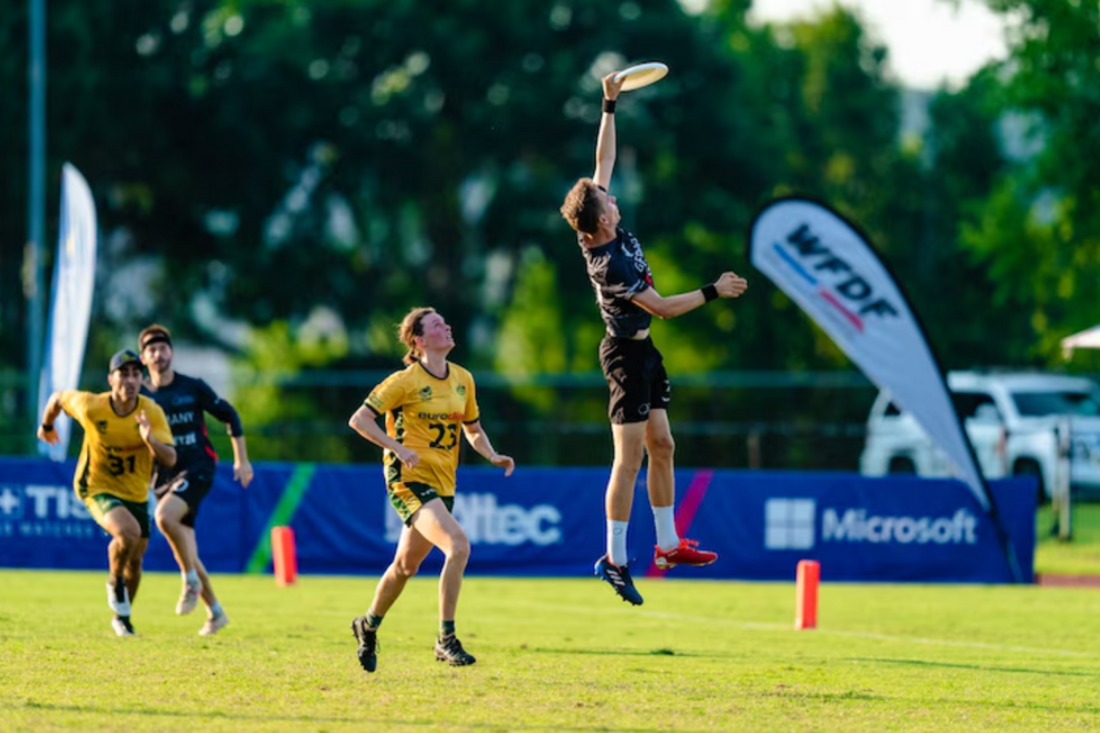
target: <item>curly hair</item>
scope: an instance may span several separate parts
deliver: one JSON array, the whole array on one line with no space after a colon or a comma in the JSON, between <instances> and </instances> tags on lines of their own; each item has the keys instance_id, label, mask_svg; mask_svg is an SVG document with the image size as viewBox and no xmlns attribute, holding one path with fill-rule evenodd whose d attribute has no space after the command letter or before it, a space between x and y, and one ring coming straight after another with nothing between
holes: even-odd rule
<instances>
[{"instance_id":1,"label":"curly hair","mask_svg":"<svg viewBox=\"0 0 1100 733\"><path fill-rule=\"evenodd\" d=\"M416 337L423 335L422 319L426 316L437 311L433 308L429 307L418 307L412 309L404 318L399 326L398 338L409 349L403 358L404 364L411 365L419 361L423 354L415 341Z\"/></svg>"},{"instance_id":2,"label":"curly hair","mask_svg":"<svg viewBox=\"0 0 1100 733\"><path fill-rule=\"evenodd\" d=\"M599 218L603 213L604 207L598 195L599 187L592 178L580 178L568 193L560 210L561 214L574 230L582 233L593 234L597 232L599 224Z\"/></svg>"}]
</instances>

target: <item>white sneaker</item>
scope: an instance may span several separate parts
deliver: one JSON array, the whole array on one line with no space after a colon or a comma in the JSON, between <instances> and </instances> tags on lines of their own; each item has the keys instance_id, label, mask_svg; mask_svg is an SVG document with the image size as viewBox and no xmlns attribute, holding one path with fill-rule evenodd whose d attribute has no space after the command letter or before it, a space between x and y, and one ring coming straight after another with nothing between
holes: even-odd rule
<instances>
[{"instance_id":1,"label":"white sneaker","mask_svg":"<svg viewBox=\"0 0 1100 733\"><path fill-rule=\"evenodd\" d=\"M202 583L195 584L185 583L176 607L176 611L177 615L185 615L191 613L197 606L202 590Z\"/></svg>"},{"instance_id":2,"label":"white sneaker","mask_svg":"<svg viewBox=\"0 0 1100 733\"><path fill-rule=\"evenodd\" d=\"M118 637L136 636L136 633L132 625L128 621L121 618L116 617L111 620L112 628Z\"/></svg>"},{"instance_id":3,"label":"white sneaker","mask_svg":"<svg viewBox=\"0 0 1100 733\"><path fill-rule=\"evenodd\" d=\"M130 601L127 588L123 588L124 601L120 602L116 599L114 584L109 582L106 584L107 598L109 607L116 615L128 617L131 613Z\"/></svg>"},{"instance_id":4,"label":"white sneaker","mask_svg":"<svg viewBox=\"0 0 1100 733\"><path fill-rule=\"evenodd\" d=\"M224 612L219 615L212 618L208 618L197 634L204 636L216 634L219 630L225 627L229 622L228 616Z\"/></svg>"}]
</instances>

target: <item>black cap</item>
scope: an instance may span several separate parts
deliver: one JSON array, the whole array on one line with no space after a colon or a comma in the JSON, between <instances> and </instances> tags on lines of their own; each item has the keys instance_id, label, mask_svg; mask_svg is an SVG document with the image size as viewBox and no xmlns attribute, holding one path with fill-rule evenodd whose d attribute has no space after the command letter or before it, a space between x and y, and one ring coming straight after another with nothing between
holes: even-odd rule
<instances>
[{"instance_id":1,"label":"black cap","mask_svg":"<svg viewBox=\"0 0 1100 733\"><path fill-rule=\"evenodd\" d=\"M142 367L141 359L136 353L129 349L125 349L114 354L111 358L109 366L109 373L113 372L130 363L135 363L140 367Z\"/></svg>"}]
</instances>

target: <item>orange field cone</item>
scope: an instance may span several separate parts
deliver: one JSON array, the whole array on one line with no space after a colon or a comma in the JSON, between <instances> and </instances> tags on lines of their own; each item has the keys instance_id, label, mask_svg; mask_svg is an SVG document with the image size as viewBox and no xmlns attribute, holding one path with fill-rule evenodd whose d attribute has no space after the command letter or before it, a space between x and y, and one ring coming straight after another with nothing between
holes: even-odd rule
<instances>
[{"instance_id":1,"label":"orange field cone","mask_svg":"<svg viewBox=\"0 0 1100 733\"><path fill-rule=\"evenodd\" d=\"M289 586L295 584L297 573L297 562L293 530L287 526L272 527L271 534L271 540L274 574L277 585L281 587Z\"/></svg>"},{"instance_id":2,"label":"orange field cone","mask_svg":"<svg viewBox=\"0 0 1100 733\"><path fill-rule=\"evenodd\" d=\"M820 566L817 561L809 560L801 560L797 566L795 630L801 630L816 628L818 600L818 589L820 578Z\"/></svg>"}]
</instances>

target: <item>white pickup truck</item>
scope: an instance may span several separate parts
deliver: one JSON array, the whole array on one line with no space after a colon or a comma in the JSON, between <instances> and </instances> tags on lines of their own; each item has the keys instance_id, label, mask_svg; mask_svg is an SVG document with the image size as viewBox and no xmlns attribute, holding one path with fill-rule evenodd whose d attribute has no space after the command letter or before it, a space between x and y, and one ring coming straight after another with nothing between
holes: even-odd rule
<instances>
[{"instance_id":1,"label":"white pickup truck","mask_svg":"<svg viewBox=\"0 0 1100 733\"><path fill-rule=\"evenodd\" d=\"M1100 491L1100 388L1091 379L1043 372L955 371L946 375L949 389L986 479L1023 475L1037 476L1041 499L1049 498L1057 477L1059 425L1070 426L1070 488L1091 493ZM875 400L868 419L866 444L860 458L860 472L873 477L894 473L915 473L922 476L941 477L955 475L954 466L910 415L899 410L885 390Z\"/></svg>"}]
</instances>

